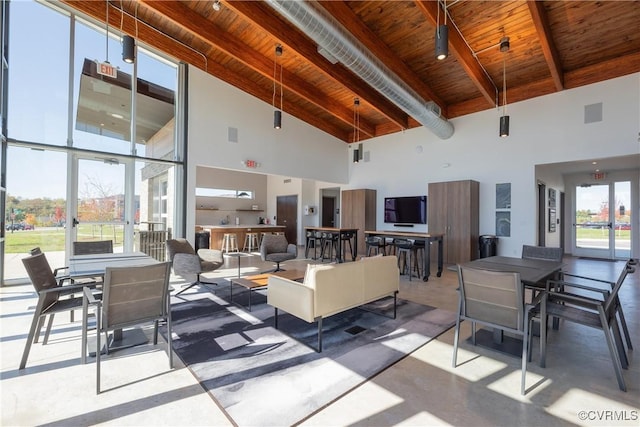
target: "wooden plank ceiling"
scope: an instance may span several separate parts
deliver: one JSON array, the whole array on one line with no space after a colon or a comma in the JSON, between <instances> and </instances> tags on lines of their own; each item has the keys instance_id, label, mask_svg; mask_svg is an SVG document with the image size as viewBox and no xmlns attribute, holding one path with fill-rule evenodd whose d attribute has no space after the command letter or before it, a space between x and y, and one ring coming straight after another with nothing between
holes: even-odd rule
<instances>
[{"instance_id":1,"label":"wooden plank ceiling","mask_svg":"<svg viewBox=\"0 0 640 427\"><path fill-rule=\"evenodd\" d=\"M435 60L435 24L444 20L445 1L330 1L317 3L364 45L374 57L381 61L425 101L433 101L441 108L443 118L452 118L493 108L502 103L503 65L506 70L508 104L629 74L640 71L640 1L470 1L446 1L447 23L449 30L449 57L442 61ZM282 69L284 127L287 113L347 143L354 142L354 99L359 98L359 141L420 126L416 120L340 63L333 64L318 52L316 44L264 1L219 1L219 11L213 8L215 1L137 0L110 0L109 5L109 24L144 43L203 70L270 104L274 103L274 68L276 44L283 45L283 54L277 58L276 91L279 96L280 65ZM62 1L75 9L104 23L107 5L104 1ZM510 50L504 54L499 48L501 37L510 38Z\"/></svg>"}]
</instances>

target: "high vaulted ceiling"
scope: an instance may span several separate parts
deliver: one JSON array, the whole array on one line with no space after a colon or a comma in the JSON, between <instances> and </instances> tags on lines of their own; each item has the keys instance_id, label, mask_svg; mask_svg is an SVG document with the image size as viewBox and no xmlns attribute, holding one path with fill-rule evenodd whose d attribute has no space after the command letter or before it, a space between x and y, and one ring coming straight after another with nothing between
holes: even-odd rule
<instances>
[{"instance_id":1,"label":"high vaulted ceiling","mask_svg":"<svg viewBox=\"0 0 640 427\"><path fill-rule=\"evenodd\" d=\"M343 35L340 25L358 40L359 52L395 75L386 75L385 82L398 80L422 101L435 103L446 120L502 105L503 65L506 70L507 104L602 81L640 71L640 1L477 1L473 0L425 1L332 1L313 2L312 7L323 16L331 15L332 31ZM276 45L281 44L284 52L277 59L275 104L279 104L280 65L282 69L284 127L287 113L345 142L354 142L354 99L359 98L359 141L423 125L419 119L373 88L341 61L334 64L318 52L318 44L282 16L272 5L280 1L220 1L219 11L214 9L214 1L137 0L110 0L109 13L110 26L117 28L145 43L203 70L270 104L274 103L274 69ZM449 57L441 61L435 60L435 31L437 22L443 23L445 6L449 31ZM66 4L103 22L106 15L105 1L62 1ZM510 37L510 48L505 54L499 50L502 37ZM121 7L125 13L121 21Z\"/></svg>"}]
</instances>

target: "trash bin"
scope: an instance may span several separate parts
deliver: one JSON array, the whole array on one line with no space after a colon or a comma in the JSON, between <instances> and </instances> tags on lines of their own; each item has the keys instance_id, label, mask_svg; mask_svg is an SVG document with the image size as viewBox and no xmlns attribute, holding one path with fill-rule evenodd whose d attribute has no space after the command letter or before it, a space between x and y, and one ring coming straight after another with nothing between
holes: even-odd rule
<instances>
[{"instance_id":1,"label":"trash bin","mask_svg":"<svg viewBox=\"0 0 640 427\"><path fill-rule=\"evenodd\" d=\"M195 249L196 251L200 249L209 249L210 236L210 232L197 232L195 236Z\"/></svg>"},{"instance_id":2,"label":"trash bin","mask_svg":"<svg viewBox=\"0 0 640 427\"><path fill-rule=\"evenodd\" d=\"M479 244L480 258L484 258L497 255L497 244L498 238L493 235L483 235L479 237Z\"/></svg>"}]
</instances>

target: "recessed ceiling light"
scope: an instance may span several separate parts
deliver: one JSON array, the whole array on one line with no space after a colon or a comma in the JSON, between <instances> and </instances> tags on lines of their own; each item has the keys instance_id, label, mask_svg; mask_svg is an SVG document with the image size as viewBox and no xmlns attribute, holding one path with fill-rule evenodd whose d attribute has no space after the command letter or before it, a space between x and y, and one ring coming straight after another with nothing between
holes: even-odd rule
<instances>
[{"instance_id":1,"label":"recessed ceiling light","mask_svg":"<svg viewBox=\"0 0 640 427\"><path fill-rule=\"evenodd\" d=\"M595 165L597 164L597 161L593 161L592 164Z\"/></svg>"}]
</instances>

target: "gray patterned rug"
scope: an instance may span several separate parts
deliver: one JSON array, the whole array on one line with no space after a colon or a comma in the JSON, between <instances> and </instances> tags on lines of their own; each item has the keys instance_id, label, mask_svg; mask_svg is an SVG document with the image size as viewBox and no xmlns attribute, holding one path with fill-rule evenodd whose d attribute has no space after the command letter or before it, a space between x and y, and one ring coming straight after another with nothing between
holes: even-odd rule
<instances>
[{"instance_id":1,"label":"gray patterned rug","mask_svg":"<svg viewBox=\"0 0 640 427\"><path fill-rule=\"evenodd\" d=\"M274 309L266 304L264 294L259 291L253 294L251 312L227 301L228 297L222 289L214 293L184 294L172 301L174 350L202 385L239 426L275 426L292 425L306 418L321 408L396 362L456 324L454 313L398 299L397 319L388 318L393 314L393 298L388 298L363 307L367 309L354 309L326 318L323 323L323 351L319 354L311 347L316 345L317 327L280 311L278 331L273 326ZM233 297L235 303L247 304L246 294Z\"/></svg>"}]
</instances>

